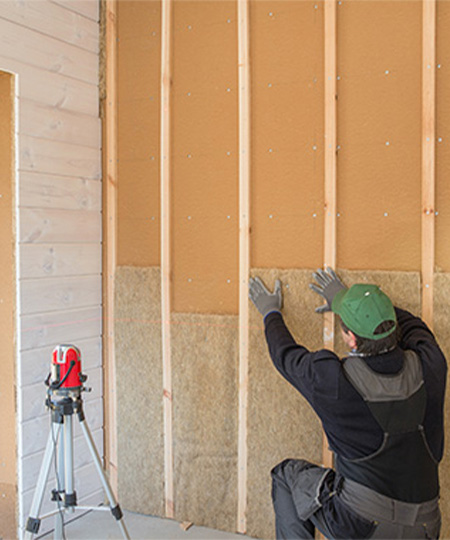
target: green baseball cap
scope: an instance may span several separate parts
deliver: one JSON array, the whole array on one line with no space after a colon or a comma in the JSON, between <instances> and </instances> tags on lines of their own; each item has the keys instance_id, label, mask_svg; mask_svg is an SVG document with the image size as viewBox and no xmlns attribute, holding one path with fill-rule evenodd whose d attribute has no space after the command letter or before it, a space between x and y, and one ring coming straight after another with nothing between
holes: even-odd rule
<instances>
[{"instance_id":1,"label":"green baseball cap","mask_svg":"<svg viewBox=\"0 0 450 540\"><path fill-rule=\"evenodd\" d=\"M332 311L340 316L345 325L358 336L369 339L378 340L386 337L395 331L396 324L389 330L381 334L374 334L377 327L383 322L390 321L397 323L395 311L392 303L388 296L376 285L370 284L354 284L351 288L339 291L334 298L332 304Z\"/></svg>"}]
</instances>

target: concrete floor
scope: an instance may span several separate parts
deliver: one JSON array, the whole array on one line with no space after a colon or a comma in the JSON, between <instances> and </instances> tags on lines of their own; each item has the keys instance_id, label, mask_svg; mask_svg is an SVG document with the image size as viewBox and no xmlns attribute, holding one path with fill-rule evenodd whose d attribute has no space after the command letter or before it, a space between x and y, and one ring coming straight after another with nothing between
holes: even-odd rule
<instances>
[{"instance_id":1,"label":"concrete floor","mask_svg":"<svg viewBox=\"0 0 450 540\"><path fill-rule=\"evenodd\" d=\"M196 526L194 525L184 532L179 522L124 511L124 520L130 536L134 540L161 540L165 539L176 540L242 540L250 537ZM121 531L118 524L109 511L92 511L65 525L65 540L107 540L111 539L118 540L123 538ZM51 533L39 537L46 540L52 537Z\"/></svg>"}]
</instances>

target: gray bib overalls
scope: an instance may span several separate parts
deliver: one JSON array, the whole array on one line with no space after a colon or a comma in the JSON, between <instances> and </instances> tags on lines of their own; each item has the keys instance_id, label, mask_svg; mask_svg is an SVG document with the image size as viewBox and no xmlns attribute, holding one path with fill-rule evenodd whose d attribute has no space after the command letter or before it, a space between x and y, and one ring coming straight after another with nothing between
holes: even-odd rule
<instances>
[{"instance_id":1,"label":"gray bib overalls","mask_svg":"<svg viewBox=\"0 0 450 540\"><path fill-rule=\"evenodd\" d=\"M415 352L405 351L404 366L398 374L386 375L374 372L363 359L357 356L351 356L344 361L344 370L348 379L364 400L384 433L383 443L373 454L352 461L336 454L336 472L316 466L302 460L286 460L272 471L274 495L278 489L283 498L283 507L289 506L287 494L289 490L297 520L282 515L284 511L281 504L274 499L274 505L277 516L277 538L309 538L308 523L317 527L329 538L412 538L416 539L438 538L440 529L438 465L428 446L423 427L427 399L420 360ZM348 523L356 525L346 529L332 522L330 507L334 504L348 510ZM285 518L292 523L290 531L280 522ZM334 487L330 488L330 475Z\"/></svg>"}]
</instances>

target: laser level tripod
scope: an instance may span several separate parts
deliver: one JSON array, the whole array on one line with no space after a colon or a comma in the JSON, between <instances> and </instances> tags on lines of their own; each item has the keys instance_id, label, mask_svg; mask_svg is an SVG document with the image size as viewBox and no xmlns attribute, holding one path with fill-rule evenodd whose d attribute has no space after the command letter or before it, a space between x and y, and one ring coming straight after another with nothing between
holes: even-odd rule
<instances>
[{"instance_id":1,"label":"laser level tripod","mask_svg":"<svg viewBox=\"0 0 450 540\"><path fill-rule=\"evenodd\" d=\"M46 404L51 411L52 417L51 431L48 438L29 517L26 525L25 540L31 540L33 534L37 534L42 519L55 515L55 531L54 538L58 540L63 539L63 513L74 513L75 508L81 510L110 510L117 521L125 540L130 538L124 522L122 512L103 469L102 464L84 415L81 393L87 389L82 385L88 378L81 373L80 352L76 347L69 345L60 345L54 350L52 369L46 382L48 386ZM76 492L74 488L73 433L73 417L76 413L83 434L99 476L108 501L109 507L95 506L78 506ZM58 449L57 469L56 473L57 489L52 490L52 500L56 502L57 509L39 518L45 488L56 449Z\"/></svg>"}]
</instances>

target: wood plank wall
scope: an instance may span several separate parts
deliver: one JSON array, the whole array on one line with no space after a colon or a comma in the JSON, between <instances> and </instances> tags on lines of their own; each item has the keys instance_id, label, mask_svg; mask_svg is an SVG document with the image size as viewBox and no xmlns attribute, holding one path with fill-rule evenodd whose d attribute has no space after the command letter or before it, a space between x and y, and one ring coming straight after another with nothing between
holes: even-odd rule
<instances>
[{"instance_id":1,"label":"wood plank wall","mask_svg":"<svg viewBox=\"0 0 450 540\"><path fill-rule=\"evenodd\" d=\"M101 125L99 116L98 81L99 47L99 2L95 0L20 1L4 0L0 6L0 70L15 74L17 85L17 199L18 309L18 355L16 372L18 424L18 466L19 524L23 524L28 514L50 424L44 405L45 389L43 382L48 373L53 347L61 342L73 342L81 348L84 368L94 392L85 395L87 420L101 454L103 445L101 338ZM103 499L100 483L86 452L76 452L76 477L80 487L78 493L80 500L100 503ZM80 430L75 428L75 446L80 440Z\"/></svg>"}]
</instances>

